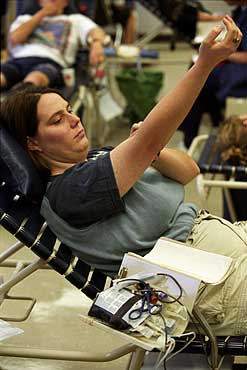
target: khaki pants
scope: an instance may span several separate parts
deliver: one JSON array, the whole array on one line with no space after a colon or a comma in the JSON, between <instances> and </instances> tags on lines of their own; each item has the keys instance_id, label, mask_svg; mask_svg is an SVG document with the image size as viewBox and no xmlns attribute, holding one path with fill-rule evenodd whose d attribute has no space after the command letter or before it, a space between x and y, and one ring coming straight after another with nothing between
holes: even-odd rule
<instances>
[{"instance_id":1,"label":"khaki pants","mask_svg":"<svg viewBox=\"0 0 247 370\"><path fill-rule=\"evenodd\" d=\"M237 222L233 224L219 217L211 215L207 211L201 210L198 215L193 227L187 239L186 244L209 252L225 255L233 258L235 263L235 268L232 273L228 276L224 282L218 285L209 285L201 284L196 303L199 308L207 320L211 325L217 335L247 335L247 222Z\"/></svg>"}]
</instances>

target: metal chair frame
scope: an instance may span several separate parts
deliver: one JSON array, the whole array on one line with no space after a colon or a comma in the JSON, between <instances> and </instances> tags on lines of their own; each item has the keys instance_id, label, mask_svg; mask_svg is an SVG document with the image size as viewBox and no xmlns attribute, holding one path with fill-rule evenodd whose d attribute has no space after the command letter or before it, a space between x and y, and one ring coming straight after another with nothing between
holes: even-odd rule
<instances>
[{"instance_id":1,"label":"metal chair frame","mask_svg":"<svg viewBox=\"0 0 247 370\"><path fill-rule=\"evenodd\" d=\"M28 214L25 208L25 201L9 193L7 185L3 183L0 189L0 224L20 241L7 248L0 256L1 267L14 267L14 271L7 280L0 283L0 291L1 303L10 297L9 291L21 281L40 268L53 268L89 297L94 298L98 291L103 290L110 283L106 276L88 265L72 256L68 247L58 241L40 215L38 206L35 211L30 207ZM127 354L131 354L126 370L140 370L144 360L146 350L142 346L142 342L134 341L130 335L109 328L93 319L87 317L86 322L90 325L95 325L126 340L127 344L107 353L91 354L80 352L19 348L4 345L0 347L0 356L6 356L76 361L87 362L103 362L112 361ZM247 355L247 336L238 338L235 346L231 338L217 338L210 327L195 307L193 314L196 319L204 329L209 341L204 339L202 343L197 341L193 349L193 342L185 351L201 353L206 351L209 355L213 370L219 369L219 355L232 354ZM39 258L31 262L14 260L12 256L24 246L29 247ZM35 299L30 297L16 297L31 302L25 314L18 318L11 317L7 320L16 321L26 320L34 307ZM177 341L177 348L182 349L188 339L184 338Z\"/></svg>"},{"instance_id":2,"label":"metal chair frame","mask_svg":"<svg viewBox=\"0 0 247 370\"><path fill-rule=\"evenodd\" d=\"M247 167L241 166L236 167L221 163L217 162L210 163L208 158L209 154L212 154L212 148L211 143L209 143L210 147L204 150L205 156L199 158L198 162L201 172L196 178L197 188L200 199L200 204L202 208L207 208L207 200L209 196L210 192L213 187L221 188L225 195L230 215L233 222L236 220L236 214L229 190L232 189L243 189L247 190L247 181L241 181L236 179L237 172L240 172L247 175ZM204 135L198 135L193 141L188 151L188 154L193 157L204 144L210 139L214 140L214 136ZM229 179L227 178L229 175Z\"/></svg>"}]
</instances>

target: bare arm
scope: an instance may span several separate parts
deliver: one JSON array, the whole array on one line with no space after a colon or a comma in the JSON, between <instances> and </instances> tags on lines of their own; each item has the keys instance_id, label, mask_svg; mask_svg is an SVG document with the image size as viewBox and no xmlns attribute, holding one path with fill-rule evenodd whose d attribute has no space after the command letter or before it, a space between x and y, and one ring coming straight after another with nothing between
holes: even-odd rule
<instances>
[{"instance_id":1,"label":"bare arm","mask_svg":"<svg viewBox=\"0 0 247 370\"><path fill-rule=\"evenodd\" d=\"M111 159L115 176L121 197L129 190L152 162L158 152L166 145L170 138L183 120L191 108L212 69L221 61L227 58L231 53L235 51L237 46L232 40L236 36L242 39L242 34L230 17L226 16L224 22L228 31L223 41L215 42L215 40L221 31L221 28L214 28L209 34L202 44L200 48L199 58L193 67L186 73L184 77L170 93L165 96L153 109L148 115L137 132L111 151Z\"/></svg>"},{"instance_id":2,"label":"bare arm","mask_svg":"<svg viewBox=\"0 0 247 370\"><path fill-rule=\"evenodd\" d=\"M105 37L105 33L103 29L99 27L95 27L90 31L88 35L88 39L91 39L89 56L89 60L90 64L95 65L101 63L104 59L104 51L103 46Z\"/></svg>"},{"instance_id":3,"label":"bare arm","mask_svg":"<svg viewBox=\"0 0 247 370\"><path fill-rule=\"evenodd\" d=\"M211 14L203 11L199 11L198 13L197 20L203 22L213 22L222 20L224 16L223 15L215 14Z\"/></svg>"},{"instance_id":4,"label":"bare arm","mask_svg":"<svg viewBox=\"0 0 247 370\"><path fill-rule=\"evenodd\" d=\"M189 156L185 153L175 149L169 148L163 148L158 155L157 154L151 166L158 170L161 174L182 184L185 185L198 175L200 171L195 161ZM137 131L141 126L143 122L141 121L138 123L133 124L131 128L130 135L131 136L135 135Z\"/></svg>"},{"instance_id":5,"label":"bare arm","mask_svg":"<svg viewBox=\"0 0 247 370\"><path fill-rule=\"evenodd\" d=\"M199 174L200 170L195 161L189 156L187 154L177 150L168 148L164 148L161 152L157 160L153 162L152 167L156 168L159 172L165 176L170 178L184 185L188 183L195 177Z\"/></svg>"},{"instance_id":6,"label":"bare arm","mask_svg":"<svg viewBox=\"0 0 247 370\"><path fill-rule=\"evenodd\" d=\"M247 64L247 51L239 51L235 52L226 59L229 61L235 63L243 64Z\"/></svg>"},{"instance_id":7,"label":"bare arm","mask_svg":"<svg viewBox=\"0 0 247 370\"><path fill-rule=\"evenodd\" d=\"M32 33L37 27L45 16L50 16L55 14L57 10L56 6L52 4L50 4L40 10L33 15L32 18L17 28L17 29L10 33L9 38L9 42L13 45L20 44L26 42L29 37Z\"/></svg>"}]
</instances>

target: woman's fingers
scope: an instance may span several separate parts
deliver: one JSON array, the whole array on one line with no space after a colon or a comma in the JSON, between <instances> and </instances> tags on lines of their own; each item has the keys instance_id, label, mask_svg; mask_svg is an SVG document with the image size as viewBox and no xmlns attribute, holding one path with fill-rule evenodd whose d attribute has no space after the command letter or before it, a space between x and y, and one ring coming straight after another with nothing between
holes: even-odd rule
<instances>
[{"instance_id":1,"label":"woman's fingers","mask_svg":"<svg viewBox=\"0 0 247 370\"><path fill-rule=\"evenodd\" d=\"M241 41L243 35L239 28L238 28L230 16L225 16L223 20L223 22L225 25L227 29L227 33L226 33L224 41L237 48L239 44Z\"/></svg>"},{"instance_id":2,"label":"woman's fingers","mask_svg":"<svg viewBox=\"0 0 247 370\"><path fill-rule=\"evenodd\" d=\"M220 25L215 26L209 33L204 40L204 42L211 44L215 41L215 40L220 34L223 30L224 28L222 24L218 24Z\"/></svg>"},{"instance_id":3,"label":"woman's fingers","mask_svg":"<svg viewBox=\"0 0 247 370\"><path fill-rule=\"evenodd\" d=\"M223 19L223 22L227 30L225 37L222 41L218 42L218 44L222 44L223 43L225 44L236 48L240 42L242 38L242 34L238 27L236 25L233 20L230 16L226 15ZM222 24L218 24L220 25L215 26L207 36L204 41L206 43L211 44L211 45L215 43L216 39L220 34L223 31L224 27Z\"/></svg>"},{"instance_id":4,"label":"woman's fingers","mask_svg":"<svg viewBox=\"0 0 247 370\"><path fill-rule=\"evenodd\" d=\"M234 22L231 17L225 16L223 20L225 26L227 31L225 36L222 41L217 41L217 38L223 29L223 25L216 26L212 30L207 36L201 45L199 52L199 56L200 60L206 65L211 66L211 67L216 65L222 61L226 59L234 52L235 52L242 38L242 33Z\"/></svg>"}]
</instances>

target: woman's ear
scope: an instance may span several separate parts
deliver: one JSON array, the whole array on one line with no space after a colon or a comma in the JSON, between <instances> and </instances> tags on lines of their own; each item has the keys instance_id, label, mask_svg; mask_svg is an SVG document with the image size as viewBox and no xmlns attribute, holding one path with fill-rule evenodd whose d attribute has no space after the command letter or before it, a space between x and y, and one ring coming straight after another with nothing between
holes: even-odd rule
<instances>
[{"instance_id":1,"label":"woman's ear","mask_svg":"<svg viewBox=\"0 0 247 370\"><path fill-rule=\"evenodd\" d=\"M38 143L36 139L29 137L27 137L27 147L29 151L35 151L42 152L42 150Z\"/></svg>"}]
</instances>

